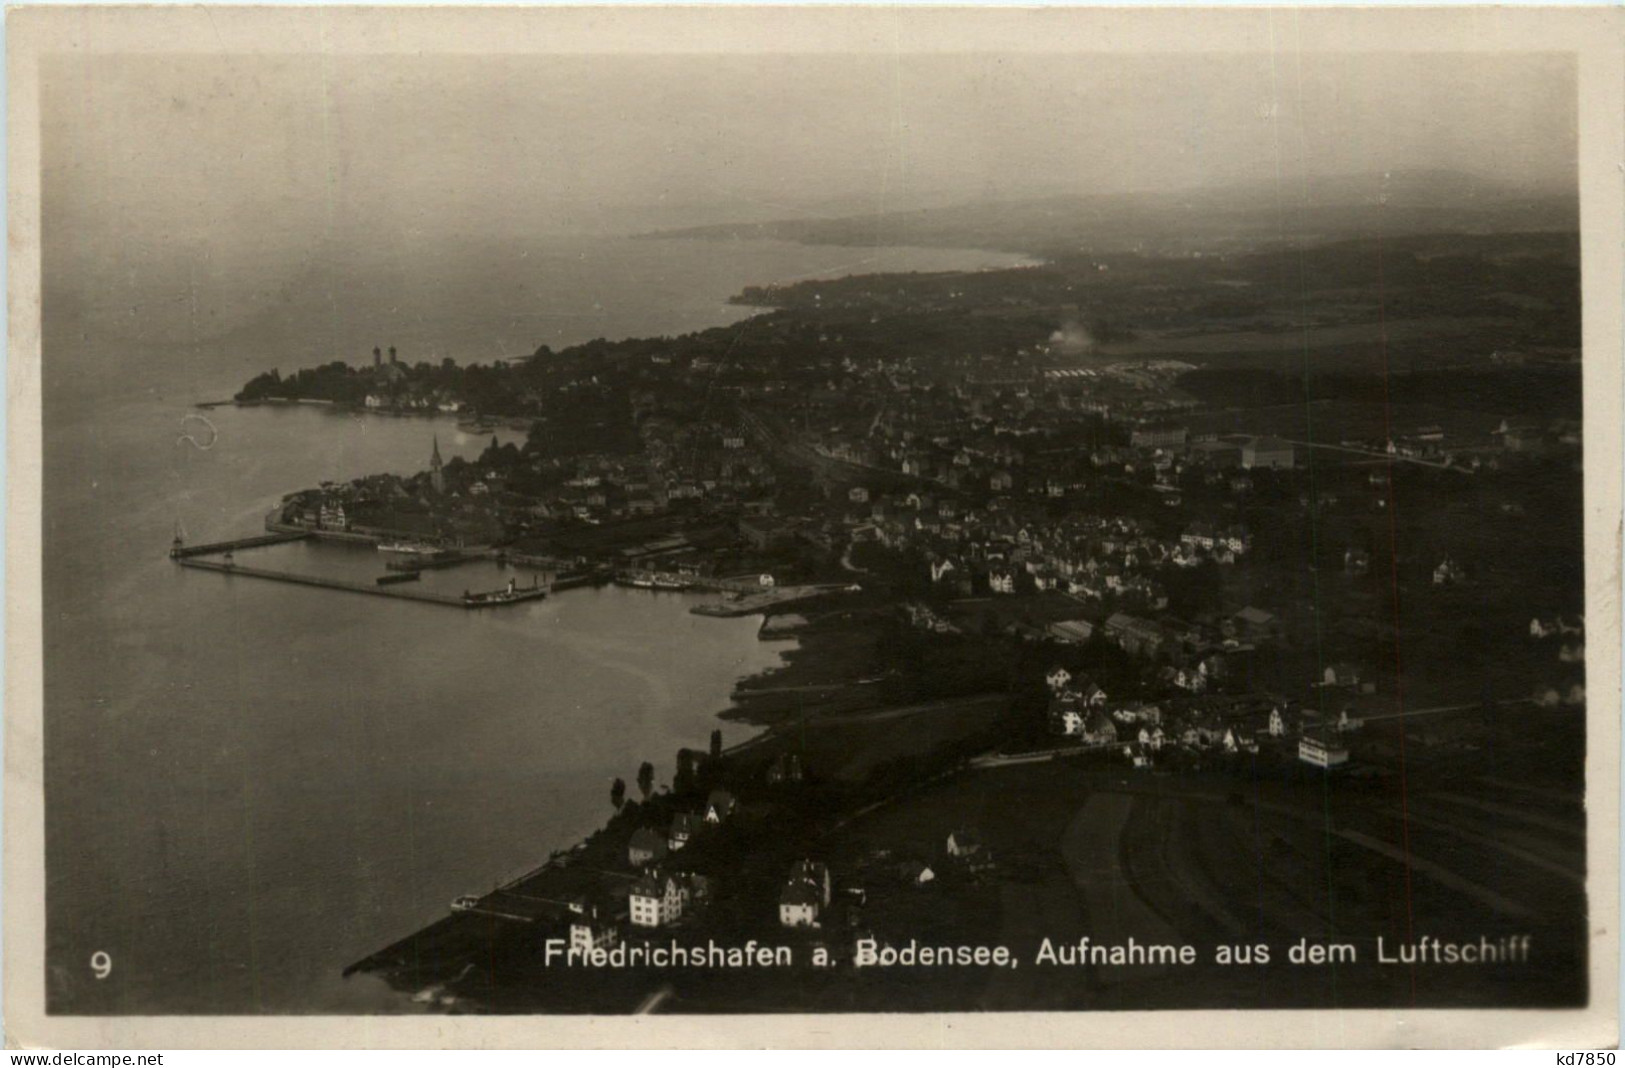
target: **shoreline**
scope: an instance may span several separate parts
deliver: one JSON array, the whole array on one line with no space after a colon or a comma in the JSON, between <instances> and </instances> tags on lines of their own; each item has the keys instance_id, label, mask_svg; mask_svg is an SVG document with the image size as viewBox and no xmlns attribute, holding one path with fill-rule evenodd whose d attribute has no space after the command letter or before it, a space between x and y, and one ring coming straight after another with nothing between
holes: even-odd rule
<instances>
[{"instance_id":1,"label":"shoreline","mask_svg":"<svg viewBox=\"0 0 1625 1068\"><path fill-rule=\"evenodd\" d=\"M643 801L629 801L626 806L588 831L549 850L544 860L529 863L490 894L504 904L482 912L449 912L345 966L339 974L345 979L363 973L385 982L404 1010L427 997L439 1011L502 1011L477 999L445 993L445 983L413 975L423 960L435 960L439 969L450 955L460 961L479 940L472 917L494 924L543 924L539 911L526 912L542 900L560 900L573 872L615 868L622 852L621 840L632 826L675 806L675 797L658 791ZM761 759L760 750L777 742L797 726L796 711L805 711L805 704L784 688L841 689L855 684L853 680L829 681L832 669L842 672L856 666L852 657L843 655L837 632L812 624L788 636L797 644L779 651L780 663L735 680L728 705L711 716L712 721L750 728L749 736L723 749L724 758L749 762ZM760 612L764 625L776 613ZM616 872L616 878L636 877Z\"/></svg>"}]
</instances>

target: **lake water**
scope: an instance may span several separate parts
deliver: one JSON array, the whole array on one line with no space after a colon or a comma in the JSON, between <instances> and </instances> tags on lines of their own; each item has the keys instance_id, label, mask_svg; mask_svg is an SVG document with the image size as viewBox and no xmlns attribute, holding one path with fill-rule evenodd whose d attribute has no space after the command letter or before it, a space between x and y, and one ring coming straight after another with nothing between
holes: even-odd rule
<instances>
[{"instance_id":1,"label":"lake water","mask_svg":"<svg viewBox=\"0 0 1625 1068\"><path fill-rule=\"evenodd\" d=\"M304 407L211 410L203 427L191 405L228 396L252 373L339 358L363 362L374 344L399 344L403 359L477 358L594 338L673 334L740 318L724 299L744 285L858 271L996 266L1015 261L997 254L896 250L879 254L778 244L564 239L347 263L325 274L307 265L236 278L218 265L91 263L73 235L45 235L45 545L47 980L51 1012L119 1014L412 1011L411 1003L369 978L340 979L342 967L444 914L453 896L487 889L599 825L610 814L609 783L649 759L668 781L679 746L704 747L736 680L778 664L780 645L756 641L757 618L716 620L688 614L700 597L620 589L576 590L522 606L473 613L178 568L164 556L177 524L192 542L253 534L281 494L321 481L425 467L433 433L445 455L475 456L485 444L446 421L363 417ZM352 550L300 545L278 551L313 568L356 566ZM110 955L113 972L97 981L88 962L97 951ZM723 726L730 745L747 729Z\"/></svg>"}]
</instances>

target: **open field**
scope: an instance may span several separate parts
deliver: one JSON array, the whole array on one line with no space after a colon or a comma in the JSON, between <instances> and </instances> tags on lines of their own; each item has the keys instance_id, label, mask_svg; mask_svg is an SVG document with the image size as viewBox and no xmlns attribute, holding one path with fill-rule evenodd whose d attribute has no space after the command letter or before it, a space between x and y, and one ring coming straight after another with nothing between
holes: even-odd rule
<instances>
[{"instance_id":1,"label":"open field","mask_svg":"<svg viewBox=\"0 0 1625 1068\"><path fill-rule=\"evenodd\" d=\"M843 831L843 848L854 856L881 849L937 858L948 830L973 825L1000 860L998 931L1025 961L1021 969L990 974L969 1001L963 988L942 989L945 1006L994 1008L1013 1005L1125 1007L1369 1004L1561 1004L1579 995L1567 974L1584 952L1583 819L1573 803L1534 784L1458 777L1459 769L1420 770L1406 787L1395 777L1328 780L1285 763L1275 771L1211 773L1177 779L1110 768L1041 764L974 773L902 802ZM1096 944L1163 943L1196 945L1201 962L1191 967L1096 967L1073 971L1027 966L1041 940L1072 941L1085 934ZM1376 937L1388 946L1424 935L1462 942L1532 933L1534 949L1529 963L1462 968L1377 963ZM1332 968L1283 960L1298 940L1354 945L1359 960ZM1213 954L1225 946L1270 946L1268 965L1217 965ZM908 886L897 891L921 910L930 894L952 895L958 883L946 882L933 891ZM1510 786L1521 804L1502 805Z\"/></svg>"}]
</instances>

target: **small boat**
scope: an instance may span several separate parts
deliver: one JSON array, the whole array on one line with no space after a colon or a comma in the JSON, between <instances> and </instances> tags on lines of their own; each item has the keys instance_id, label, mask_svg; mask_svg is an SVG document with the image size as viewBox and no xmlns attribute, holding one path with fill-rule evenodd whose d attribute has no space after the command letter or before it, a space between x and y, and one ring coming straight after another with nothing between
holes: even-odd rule
<instances>
[{"instance_id":1,"label":"small boat","mask_svg":"<svg viewBox=\"0 0 1625 1068\"><path fill-rule=\"evenodd\" d=\"M478 907L480 899L472 895L466 895L456 898L451 904L451 908L453 912L469 911Z\"/></svg>"}]
</instances>

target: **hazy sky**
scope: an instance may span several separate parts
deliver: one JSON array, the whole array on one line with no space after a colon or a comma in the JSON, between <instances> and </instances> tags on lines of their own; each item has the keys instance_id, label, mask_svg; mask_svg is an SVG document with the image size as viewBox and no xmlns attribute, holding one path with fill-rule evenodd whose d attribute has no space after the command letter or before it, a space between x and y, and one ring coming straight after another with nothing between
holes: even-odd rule
<instances>
[{"instance_id":1,"label":"hazy sky","mask_svg":"<svg viewBox=\"0 0 1625 1068\"><path fill-rule=\"evenodd\" d=\"M252 245L361 234L382 227L441 232L624 231L659 225L934 205L962 199L1182 187L1424 167L1458 169L1511 182L1574 187L1577 102L1571 62L1567 58L1441 55L1283 56L1130 57L1086 55L629 57L106 57L51 60L44 79L45 222L116 242Z\"/></svg>"}]
</instances>

